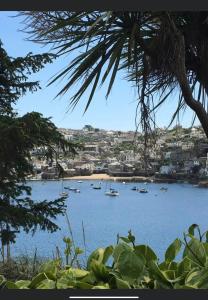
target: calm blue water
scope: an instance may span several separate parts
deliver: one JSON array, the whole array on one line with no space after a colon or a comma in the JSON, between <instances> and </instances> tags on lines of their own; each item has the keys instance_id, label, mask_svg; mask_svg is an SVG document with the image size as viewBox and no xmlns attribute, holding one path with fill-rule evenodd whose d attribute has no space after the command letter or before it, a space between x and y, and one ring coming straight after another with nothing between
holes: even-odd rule
<instances>
[{"instance_id":1,"label":"calm blue water","mask_svg":"<svg viewBox=\"0 0 208 300\"><path fill-rule=\"evenodd\" d=\"M116 237L117 233L124 236L128 234L129 228L136 237L136 242L141 244L148 243L154 250L161 259L168 245L177 237L182 237L183 232L187 230L192 223L196 223L200 225L202 230L208 230L208 189L194 187L188 184L157 184L129 183L125 184L121 183L102 181L102 190L95 190L90 186L91 182L95 184L99 181L84 181L78 184L75 180L64 181L64 186L76 187L80 189L81 193L70 192L70 196L67 200L67 210L71 225L76 245L83 248L82 222L84 223L86 241L88 253L93 250L99 247L104 247L116 242ZM37 246L39 255L52 257L57 245L62 251L64 247L62 240L64 236L69 236L69 231L65 217L58 217L57 222L62 230L52 234L45 232L38 231L33 237L29 234L21 233L18 238L13 250L13 255L24 254L33 255ZM33 190L32 198L38 200L58 198L61 191L61 181L50 181L46 182L29 182ZM109 197L105 195L106 188L116 188L121 195L117 197ZM149 193L143 194L130 190L135 184L139 187L148 189ZM162 186L168 187L168 192L159 191Z\"/></svg>"}]
</instances>

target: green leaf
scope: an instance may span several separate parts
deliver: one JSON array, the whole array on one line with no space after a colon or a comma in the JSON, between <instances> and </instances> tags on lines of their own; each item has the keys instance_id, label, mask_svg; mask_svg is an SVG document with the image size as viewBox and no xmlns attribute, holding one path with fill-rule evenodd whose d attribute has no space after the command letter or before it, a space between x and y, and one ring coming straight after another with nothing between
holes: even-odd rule
<instances>
[{"instance_id":1,"label":"green leaf","mask_svg":"<svg viewBox=\"0 0 208 300\"><path fill-rule=\"evenodd\" d=\"M32 288L36 288L43 280L48 279L45 273L40 273L34 277L29 285L29 288L34 289Z\"/></svg>"},{"instance_id":2,"label":"green leaf","mask_svg":"<svg viewBox=\"0 0 208 300\"><path fill-rule=\"evenodd\" d=\"M154 252L149 246L145 245L139 245L134 247L134 250L136 254L140 255L142 254L146 260L147 263L152 260L155 261L159 260L158 259L155 253Z\"/></svg>"},{"instance_id":3,"label":"green leaf","mask_svg":"<svg viewBox=\"0 0 208 300\"><path fill-rule=\"evenodd\" d=\"M19 289L23 289L28 288L31 282L30 280L18 280L20 281L16 281L15 283L18 287Z\"/></svg>"},{"instance_id":4,"label":"green leaf","mask_svg":"<svg viewBox=\"0 0 208 300\"><path fill-rule=\"evenodd\" d=\"M43 266L41 268L41 272L47 274L47 278L52 279L50 280L55 280L57 275L58 269L59 266L60 268L60 261L58 260L54 260L43 264Z\"/></svg>"},{"instance_id":5,"label":"green leaf","mask_svg":"<svg viewBox=\"0 0 208 300\"><path fill-rule=\"evenodd\" d=\"M185 281L185 285L186 285L193 288L207 289L208 287L208 269L206 268L203 269L198 271L190 272L187 276Z\"/></svg>"},{"instance_id":6,"label":"green leaf","mask_svg":"<svg viewBox=\"0 0 208 300\"><path fill-rule=\"evenodd\" d=\"M103 255L102 263L105 264L106 264L106 263L110 257L113 253L113 249L114 250L113 246L109 246L105 248Z\"/></svg>"},{"instance_id":7,"label":"green leaf","mask_svg":"<svg viewBox=\"0 0 208 300\"><path fill-rule=\"evenodd\" d=\"M127 251L131 251L133 250L132 247L131 247L125 243L119 243L119 244L115 246L113 253L114 260L115 262L119 259L118 258L122 252Z\"/></svg>"},{"instance_id":8,"label":"green leaf","mask_svg":"<svg viewBox=\"0 0 208 300\"><path fill-rule=\"evenodd\" d=\"M6 288L11 289L19 289L19 288L14 282L8 281L7 281L5 285Z\"/></svg>"},{"instance_id":9,"label":"green leaf","mask_svg":"<svg viewBox=\"0 0 208 300\"><path fill-rule=\"evenodd\" d=\"M88 258L87 265L87 269L90 270L90 266L92 261L95 260L96 260L101 263L102 263L104 257L105 249L103 248L99 248L97 249L91 253L91 254Z\"/></svg>"},{"instance_id":10,"label":"green leaf","mask_svg":"<svg viewBox=\"0 0 208 300\"><path fill-rule=\"evenodd\" d=\"M106 269L105 265L95 260L94 259L91 263L91 270L95 276L97 280L99 280L106 281L109 277L109 272L107 268Z\"/></svg>"},{"instance_id":11,"label":"green leaf","mask_svg":"<svg viewBox=\"0 0 208 300\"><path fill-rule=\"evenodd\" d=\"M5 277L2 275L0 275L0 286L6 281Z\"/></svg>"},{"instance_id":12,"label":"green leaf","mask_svg":"<svg viewBox=\"0 0 208 300\"><path fill-rule=\"evenodd\" d=\"M46 280L41 281L39 285L37 285L36 289L55 289L56 287L56 283L52 280L48 279L44 279Z\"/></svg>"},{"instance_id":13,"label":"green leaf","mask_svg":"<svg viewBox=\"0 0 208 300\"><path fill-rule=\"evenodd\" d=\"M165 256L165 260L171 262L169 261L173 261L179 252L181 248L182 244L181 240L180 239L176 239L168 248L166 251Z\"/></svg>"},{"instance_id":14,"label":"green leaf","mask_svg":"<svg viewBox=\"0 0 208 300\"><path fill-rule=\"evenodd\" d=\"M90 284L85 282L80 281L76 281L75 287L81 289L92 289L93 287L94 286Z\"/></svg>"},{"instance_id":15,"label":"green leaf","mask_svg":"<svg viewBox=\"0 0 208 300\"><path fill-rule=\"evenodd\" d=\"M89 271L84 270L76 268L71 268L67 270L66 274L70 275L75 278L80 279L84 278L85 277L89 274Z\"/></svg>"},{"instance_id":16,"label":"green leaf","mask_svg":"<svg viewBox=\"0 0 208 300\"><path fill-rule=\"evenodd\" d=\"M204 266L206 262L206 253L204 245L198 239L194 238L192 238L188 243L184 250L183 254L183 258L187 257L200 266Z\"/></svg>"},{"instance_id":17,"label":"green leaf","mask_svg":"<svg viewBox=\"0 0 208 300\"><path fill-rule=\"evenodd\" d=\"M135 279L139 277L142 273L144 269L145 264L145 260L143 256L139 256L134 253L133 250L129 251L129 250L125 251L122 251L118 257L115 267L116 271L117 269L125 280L126 278Z\"/></svg>"},{"instance_id":18,"label":"green leaf","mask_svg":"<svg viewBox=\"0 0 208 300\"><path fill-rule=\"evenodd\" d=\"M120 289L131 289L131 288L128 282L121 279L117 277L115 277L116 281L117 288Z\"/></svg>"},{"instance_id":19,"label":"green leaf","mask_svg":"<svg viewBox=\"0 0 208 300\"><path fill-rule=\"evenodd\" d=\"M193 236L194 236L194 232L197 227L199 228L199 226L197 224L193 224L189 227L188 232L189 234Z\"/></svg>"},{"instance_id":20,"label":"green leaf","mask_svg":"<svg viewBox=\"0 0 208 300\"><path fill-rule=\"evenodd\" d=\"M97 285L92 288L93 289L109 289L110 288L108 284L104 285Z\"/></svg>"},{"instance_id":21,"label":"green leaf","mask_svg":"<svg viewBox=\"0 0 208 300\"><path fill-rule=\"evenodd\" d=\"M180 285L178 282L174 284L174 289L193 289L195 288L188 286L184 285Z\"/></svg>"},{"instance_id":22,"label":"green leaf","mask_svg":"<svg viewBox=\"0 0 208 300\"><path fill-rule=\"evenodd\" d=\"M120 237L120 239L126 243L131 243L131 241L126 237Z\"/></svg>"},{"instance_id":23,"label":"green leaf","mask_svg":"<svg viewBox=\"0 0 208 300\"><path fill-rule=\"evenodd\" d=\"M156 284L163 288L170 288L171 286L171 285L168 280L167 276L160 269L155 261L150 261L149 266L149 273L151 277L155 280L156 280L155 284Z\"/></svg>"}]
</instances>

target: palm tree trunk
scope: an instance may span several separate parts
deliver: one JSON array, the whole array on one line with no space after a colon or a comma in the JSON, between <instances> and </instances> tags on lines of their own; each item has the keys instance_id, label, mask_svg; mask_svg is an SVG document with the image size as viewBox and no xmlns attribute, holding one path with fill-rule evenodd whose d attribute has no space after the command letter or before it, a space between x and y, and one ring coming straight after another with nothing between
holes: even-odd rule
<instances>
[{"instance_id":1,"label":"palm tree trunk","mask_svg":"<svg viewBox=\"0 0 208 300\"><path fill-rule=\"evenodd\" d=\"M181 89L182 95L186 104L195 112L198 118L207 137L208 139L208 115L205 109L202 104L198 101L194 99L191 88L189 84L186 71L185 60L185 45L184 36L178 31L173 23L172 24L172 28L174 29L178 44L178 50L176 54L175 55L175 61L173 73L174 73L177 80Z\"/></svg>"}]
</instances>

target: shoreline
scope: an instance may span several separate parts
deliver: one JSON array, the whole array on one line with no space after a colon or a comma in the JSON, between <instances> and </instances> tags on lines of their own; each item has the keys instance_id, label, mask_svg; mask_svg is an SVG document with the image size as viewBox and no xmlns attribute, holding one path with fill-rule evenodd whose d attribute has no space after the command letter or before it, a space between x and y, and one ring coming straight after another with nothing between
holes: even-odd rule
<instances>
[{"instance_id":1,"label":"shoreline","mask_svg":"<svg viewBox=\"0 0 208 300\"><path fill-rule=\"evenodd\" d=\"M200 187L208 187L208 180L204 180L184 179L179 179L181 180L170 178L161 178L149 177L141 176L121 177L117 177L111 176L105 173L101 173L103 174L94 174L85 176L81 176L65 177L61 179L41 179L31 178L26 180L29 181L47 181L68 180L95 180L99 180L103 181L103 180L107 181L122 182L139 182L158 183L169 183L167 184L176 183L186 183L198 185Z\"/></svg>"}]
</instances>

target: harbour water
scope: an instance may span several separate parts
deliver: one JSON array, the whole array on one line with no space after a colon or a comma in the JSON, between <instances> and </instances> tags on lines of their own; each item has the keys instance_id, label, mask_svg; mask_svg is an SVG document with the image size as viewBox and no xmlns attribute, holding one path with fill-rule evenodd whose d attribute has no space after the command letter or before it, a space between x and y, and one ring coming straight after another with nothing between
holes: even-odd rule
<instances>
[{"instance_id":1,"label":"harbour water","mask_svg":"<svg viewBox=\"0 0 208 300\"><path fill-rule=\"evenodd\" d=\"M159 257L162 259L165 251L167 247L175 238L183 236L183 232L187 231L189 226L194 223L199 224L203 232L208 229L208 189L204 188L198 188L189 184L161 184L149 183L145 185L144 183L124 183L105 181L101 181L101 189L93 189L92 184L98 185L99 181L84 180L81 184L74 180L64 180L64 186L74 187L80 189L80 193L69 192L69 196L66 201L68 214L75 242L77 246L84 248L82 225L83 222L88 255L93 250L99 247L103 247L116 243L117 235L126 236L130 229L135 236L137 244L147 244L151 246ZM52 257L57 245L62 252L64 248L63 237L70 236L68 225L64 216L59 216L56 221L61 229L54 233L50 233L39 231L33 236L23 232L19 234L17 241L13 248L13 255L33 255L37 247L39 256ZM47 199L51 200L59 197L62 187L61 181L34 181L28 183L32 188L32 199L41 200ZM119 191L119 196L115 197L106 196L105 193L110 188L114 188ZM147 189L148 193L141 193L131 190L134 186ZM167 191L160 191L161 187L168 187Z\"/></svg>"}]
</instances>

